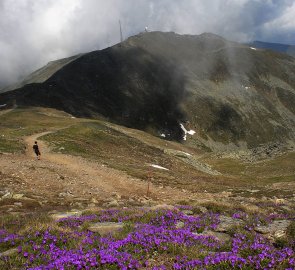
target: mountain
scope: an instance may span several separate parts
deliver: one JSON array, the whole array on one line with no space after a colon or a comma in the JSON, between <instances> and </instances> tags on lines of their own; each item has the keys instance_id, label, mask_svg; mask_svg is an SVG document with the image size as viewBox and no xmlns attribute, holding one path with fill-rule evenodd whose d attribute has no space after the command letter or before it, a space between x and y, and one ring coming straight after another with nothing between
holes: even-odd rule
<instances>
[{"instance_id":1,"label":"mountain","mask_svg":"<svg viewBox=\"0 0 295 270\"><path fill-rule=\"evenodd\" d=\"M273 43L258 41L254 41L248 45L256 48L267 49L268 49L279 52L288 54L294 57L295 57L295 45L290 45L277 43Z\"/></svg>"},{"instance_id":2,"label":"mountain","mask_svg":"<svg viewBox=\"0 0 295 270\"><path fill-rule=\"evenodd\" d=\"M192 135L188 135L186 144L196 147L222 151L229 150L254 148L264 144L270 145L270 149L282 146L294 145L295 131L295 59L288 55L266 50L256 49L246 45L228 41L214 34L206 33L197 36L158 32L148 32L131 37L119 44L103 50L90 52L70 59L50 73L46 67L42 71L51 75L40 81L38 75L27 84L17 89L0 94L0 103L16 104L20 106L36 106L56 108L80 117L102 117L119 124L147 131L153 134L175 140L183 140L185 129L190 130Z\"/></svg>"},{"instance_id":3,"label":"mountain","mask_svg":"<svg viewBox=\"0 0 295 270\"><path fill-rule=\"evenodd\" d=\"M44 82L60 69L67 64L81 56L81 54L67 58L59 59L60 60L50 61L48 64L32 73L22 81L19 82L0 89L0 93L10 91L24 86L31 83L42 83Z\"/></svg>"}]
</instances>

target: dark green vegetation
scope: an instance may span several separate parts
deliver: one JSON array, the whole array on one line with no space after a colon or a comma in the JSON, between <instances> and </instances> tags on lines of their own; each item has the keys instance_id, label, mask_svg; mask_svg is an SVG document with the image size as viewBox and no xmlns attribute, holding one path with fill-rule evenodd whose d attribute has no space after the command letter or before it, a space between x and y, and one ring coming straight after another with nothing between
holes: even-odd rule
<instances>
[{"instance_id":1,"label":"dark green vegetation","mask_svg":"<svg viewBox=\"0 0 295 270\"><path fill-rule=\"evenodd\" d=\"M27 105L53 107L79 116L95 118L102 115L109 120L130 127L147 131L155 135L164 133L167 139L183 140L179 123L186 123L186 128L194 129L197 133L186 143L192 146L201 145L214 151L227 149L229 144L231 148L255 148L262 144L279 143L281 149L289 147L288 142L294 142L295 130L294 104L295 86L295 59L288 55L260 49L254 50L245 45L228 41L214 34L204 34L197 36L179 35L172 33L151 32L137 35L128 39L122 43L109 48L84 54L68 63L64 60L57 71L44 82L40 79L46 68L38 79L38 73L30 83L19 89L1 94L0 99L1 103Z\"/></svg>"}]
</instances>

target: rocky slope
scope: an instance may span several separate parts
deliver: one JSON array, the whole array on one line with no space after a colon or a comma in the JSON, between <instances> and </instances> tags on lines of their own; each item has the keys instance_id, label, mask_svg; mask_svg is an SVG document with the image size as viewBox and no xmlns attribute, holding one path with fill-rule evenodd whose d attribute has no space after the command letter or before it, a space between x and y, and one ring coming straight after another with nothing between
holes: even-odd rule
<instances>
[{"instance_id":1,"label":"rocky slope","mask_svg":"<svg viewBox=\"0 0 295 270\"><path fill-rule=\"evenodd\" d=\"M254 148L264 144L266 150L293 145L295 136L295 59L290 56L261 49L254 49L245 45L228 41L218 36L206 33L198 36L180 35L172 33L152 32L140 34L112 47L103 50L86 53L64 65L45 81L41 83L32 83L15 90L0 94L1 103L18 104L18 105L51 107L63 110L77 116L98 117L103 116L112 121L128 126L144 130L171 139L182 140L184 133L179 124L184 123L185 128L195 130L196 134L188 137L187 144L196 147L201 147L213 150L230 150Z\"/></svg>"}]
</instances>

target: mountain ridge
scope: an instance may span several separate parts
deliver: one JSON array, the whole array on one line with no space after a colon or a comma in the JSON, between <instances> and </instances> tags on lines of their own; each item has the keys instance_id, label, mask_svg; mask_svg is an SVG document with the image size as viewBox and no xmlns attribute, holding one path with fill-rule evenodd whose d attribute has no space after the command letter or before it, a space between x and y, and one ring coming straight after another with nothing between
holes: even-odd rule
<instances>
[{"instance_id":1,"label":"mountain ridge","mask_svg":"<svg viewBox=\"0 0 295 270\"><path fill-rule=\"evenodd\" d=\"M84 54L61 68L44 82L27 85L19 89L1 94L0 98L10 104L14 99L18 105L51 107L63 110L76 116L103 117L120 124L148 131L155 135L164 134L167 139L182 140L183 134L179 123L186 123L186 127L197 131L186 143L193 145L204 145L212 150L233 148L253 148L261 144L294 142L295 126L294 116L295 92L295 60L290 56L266 50L256 50L246 45L226 40L218 36L206 33L198 36L180 35L173 33L151 32L137 35L109 48Z\"/></svg>"},{"instance_id":2,"label":"mountain ridge","mask_svg":"<svg viewBox=\"0 0 295 270\"><path fill-rule=\"evenodd\" d=\"M268 42L258 41L256 40L252 42L247 45L252 46L256 48L267 49L268 49L282 53L285 53L291 56L295 57L295 45L291 45L279 43Z\"/></svg>"}]
</instances>

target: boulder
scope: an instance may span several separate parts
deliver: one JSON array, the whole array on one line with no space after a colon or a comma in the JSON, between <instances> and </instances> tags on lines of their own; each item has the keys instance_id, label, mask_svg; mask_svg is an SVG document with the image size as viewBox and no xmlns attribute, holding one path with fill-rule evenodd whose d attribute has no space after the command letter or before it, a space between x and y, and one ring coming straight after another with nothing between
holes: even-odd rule
<instances>
[{"instance_id":1,"label":"boulder","mask_svg":"<svg viewBox=\"0 0 295 270\"><path fill-rule=\"evenodd\" d=\"M19 199L25 196L23 195L25 194L13 194L12 197L14 199Z\"/></svg>"},{"instance_id":2,"label":"boulder","mask_svg":"<svg viewBox=\"0 0 295 270\"><path fill-rule=\"evenodd\" d=\"M173 205L161 204L160 205L156 205L149 208L152 210L176 210L176 209Z\"/></svg>"},{"instance_id":3,"label":"boulder","mask_svg":"<svg viewBox=\"0 0 295 270\"><path fill-rule=\"evenodd\" d=\"M189 210L182 210L181 212L186 215L193 215L194 214L193 211Z\"/></svg>"},{"instance_id":4,"label":"boulder","mask_svg":"<svg viewBox=\"0 0 295 270\"><path fill-rule=\"evenodd\" d=\"M123 228L123 223L109 222L105 222L101 223L94 223L89 225L88 230L92 232L96 232L100 234L100 236L105 236L103 235L111 234Z\"/></svg>"},{"instance_id":5,"label":"boulder","mask_svg":"<svg viewBox=\"0 0 295 270\"><path fill-rule=\"evenodd\" d=\"M181 221L177 222L175 226L177 229L182 228L185 226L185 223Z\"/></svg>"},{"instance_id":6,"label":"boulder","mask_svg":"<svg viewBox=\"0 0 295 270\"><path fill-rule=\"evenodd\" d=\"M120 205L117 200L114 200L107 202L103 204L103 207L107 207L110 208L115 207L119 207Z\"/></svg>"},{"instance_id":7,"label":"boulder","mask_svg":"<svg viewBox=\"0 0 295 270\"><path fill-rule=\"evenodd\" d=\"M9 192L5 193L2 197L2 199L6 199L5 198L7 199L12 198L13 194Z\"/></svg>"},{"instance_id":8,"label":"boulder","mask_svg":"<svg viewBox=\"0 0 295 270\"><path fill-rule=\"evenodd\" d=\"M227 242L231 240L231 239L230 235L229 235L225 233L212 231L208 230L209 231L205 231L201 234L207 236L212 236L216 237L219 241L223 242Z\"/></svg>"},{"instance_id":9,"label":"boulder","mask_svg":"<svg viewBox=\"0 0 295 270\"><path fill-rule=\"evenodd\" d=\"M245 223L241 220L237 219L233 219L233 218L222 215L220 217L220 222L215 230L217 232L225 232L229 231L232 227L236 226L240 226L244 224Z\"/></svg>"},{"instance_id":10,"label":"boulder","mask_svg":"<svg viewBox=\"0 0 295 270\"><path fill-rule=\"evenodd\" d=\"M18 249L16 248L12 248L10 249L5 251L1 253L0 254L0 258L2 257L6 257L11 256L17 253L18 253Z\"/></svg>"},{"instance_id":11,"label":"boulder","mask_svg":"<svg viewBox=\"0 0 295 270\"><path fill-rule=\"evenodd\" d=\"M291 221L287 220L277 220L272 223L268 225L262 226L257 226L253 229L257 232L263 234L268 234L270 238L274 237L275 238L281 238L285 236L286 236L286 232L288 227L291 223Z\"/></svg>"},{"instance_id":12,"label":"boulder","mask_svg":"<svg viewBox=\"0 0 295 270\"><path fill-rule=\"evenodd\" d=\"M61 212L55 213L50 215L52 219L57 220L64 218L74 217L78 217L81 216L82 212L83 211L72 211L68 212Z\"/></svg>"},{"instance_id":13,"label":"boulder","mask_svg":"<svg viewBox=\"0 0 295 270\"><path fill-rule=\"evenodd\" d=\"M97 204L98 202L96 198L92 198L91 201L91 203Z\"/></svg>"},{"instance_id":14,"label":"boulder","mask_svg":"<svg viewBox=\"0 0 295 270\"><path fill-rule=\"evenodd\" d=\"M195 206L194 208L195 212L205 213L209 211L208 210L206 207L202 206Z\"/></svg>"}]
</instances>

